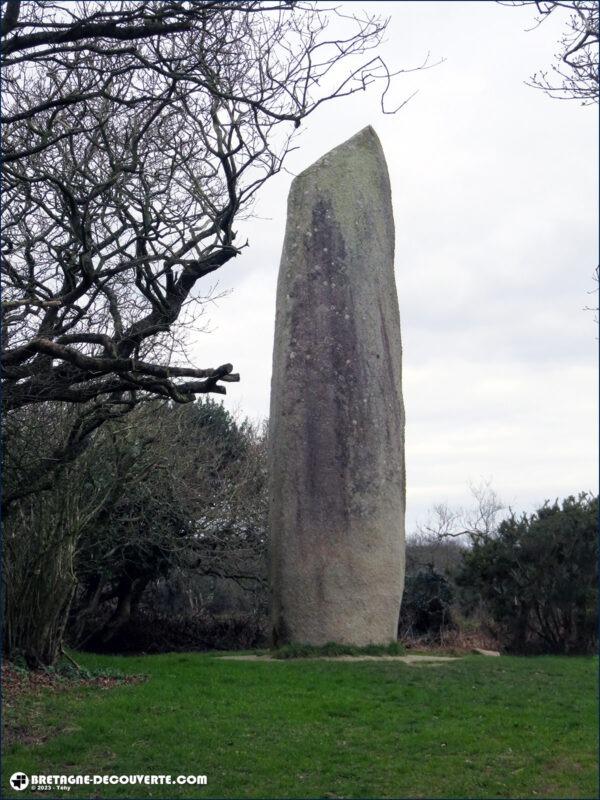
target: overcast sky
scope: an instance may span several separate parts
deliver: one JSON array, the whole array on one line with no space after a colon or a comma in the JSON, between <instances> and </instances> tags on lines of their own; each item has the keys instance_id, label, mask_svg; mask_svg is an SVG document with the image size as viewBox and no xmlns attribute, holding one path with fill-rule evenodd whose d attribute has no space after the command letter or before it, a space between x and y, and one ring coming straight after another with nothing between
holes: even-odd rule
<instances>
[{"instance_id":1,"label":"overcast sky","mask_svg":"<svg viewBox=\"0 0 600 800\"><path fill-rule=\"evenodd\" d=\"M295 174L369 123L374 126L382 141L391 176L396 228L396 275L402 324L404 395L406 409L407 533L439 502L468 503L468 483L489 479L502 499L518 510L531 510L546 499L598 487L597 333L593 314L582 309L595 303L593 272L598 260L598 108L553 99L523 83L532 73L551 64L562 26L551 19L532 32L533 9L503 7L491 2L389 2L351 5L392 16L383 53L391 67L414 67L427 53L446 62L432 70L398 77L394 88L398 100L420 91L396 116L382 116L377 93L356 95L323 107L302 126L299 146L286 165ZM199 365L232 362L243 381L228 385L227 407L256 420L268 416L277 272L285 228L285 206L292 175L282 174L265 186L255 212L260 216L243 226L251 246L218 272L218 290L231 292L206 310L210 332L199 334L192 355Z\"/></svg>"}]
</instances>

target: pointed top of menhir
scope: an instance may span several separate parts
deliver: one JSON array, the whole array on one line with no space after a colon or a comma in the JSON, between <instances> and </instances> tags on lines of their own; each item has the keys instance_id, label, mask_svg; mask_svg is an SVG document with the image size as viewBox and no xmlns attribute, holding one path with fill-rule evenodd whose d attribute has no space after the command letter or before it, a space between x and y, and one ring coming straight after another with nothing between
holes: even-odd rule
<instances>
[{"instance_id":1,"label":"pointed top of menhir","mask_svg":"<svg viewBox=\"0 0 600 800\"><path fill-rule=\"evenodd\" d=\"M345 158L349 151L368 150L374 151L385 161L381 144L378 136L372 125L367 125L352 136L327 152L325 154L299 174L296 179L301 177L314 170L323 167L334 166L337 161Z\"/></svg>"}]
</instances>

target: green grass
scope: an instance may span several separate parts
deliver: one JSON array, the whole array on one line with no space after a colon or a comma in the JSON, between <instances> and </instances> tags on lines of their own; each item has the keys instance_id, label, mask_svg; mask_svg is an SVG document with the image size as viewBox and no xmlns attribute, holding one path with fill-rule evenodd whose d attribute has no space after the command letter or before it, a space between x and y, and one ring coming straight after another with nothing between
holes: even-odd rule
<instances>
[{"instance_id":1,"label":"green grass","mask_svg":"<svg viewBox=\"0 0 600 800\"><path fill-rule=\"evenodd\" d=\"M332 657L346 655L361 656L359 655L378 656L391 655L396 656L405 654L405 649L403 645L397 642L391 642L387 645L377 645L373 644L360 647L330 642L322 646L315 646L307 644L288 644L272 650L271 655L277 659Z\"/></svg>"},{"instance_id":2,"label":"green grass","mask_svg":"<svg viewBox=\"0 0 600 800\"><path fill-rule=\"evenodd\" d=\"M36 793L10 791L7 787L12 772L116 774L146 773L207 774L207 787L73 788L69 793L45 793L45 797L371 798L375 797L482 798L511 797L597 798L597 659L580 657L492 658L473 656L443 664L412 666L393 661L340 662L299 660L252 662L220 660L209 654L175 654L147 657L104 657L78 654L77 659L90 670L108 669L149 675L147 682L106 689L86 687L60 692L43 691L24 703L20 713L54 735L37 744L9 746L4 758L4 797L37 797Z\"/></svg>"}]
</instances>

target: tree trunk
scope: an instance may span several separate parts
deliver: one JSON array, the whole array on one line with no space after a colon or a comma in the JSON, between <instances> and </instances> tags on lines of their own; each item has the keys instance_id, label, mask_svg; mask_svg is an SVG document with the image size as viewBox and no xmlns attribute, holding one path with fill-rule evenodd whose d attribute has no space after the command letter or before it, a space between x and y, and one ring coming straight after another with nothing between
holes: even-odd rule
<instances>
[{"instance_id":1,"label":"tree trunk","mask_svg":"<svg viewBox=\"0 0 600 800\"><path fill-rule=\"evenodd\" d=\"M134 590L134 579L127 577L123 577L120 581L118 587L118 596L117 605L113 614L105 626L101 636L101 640L104 644L114 637L117 632L131 617L131 609Z\"/></svg>"}]
</instances>

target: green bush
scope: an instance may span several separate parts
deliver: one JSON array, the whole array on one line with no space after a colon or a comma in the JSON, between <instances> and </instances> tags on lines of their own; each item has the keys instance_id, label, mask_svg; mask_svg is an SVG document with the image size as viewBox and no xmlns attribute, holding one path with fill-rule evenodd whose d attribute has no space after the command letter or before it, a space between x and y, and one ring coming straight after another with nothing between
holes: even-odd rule
<instances>
[{"instance_id":1,"label":"green bush","mask_svg":"<svg viewBox=\"0 0 600 800\"><path fill-rule=\"evenodd\" d=\"M402 638L416 636L427 636L434 640L439 641L442 631L453 626L451 611L451 607L453 600L453 590L447 578L431 566L428 567L406 577L405 585L400 616L399 633Z\"/></svg>"},{"instance_id":2,"label":"green bush","mask_svg":"<svg viewBox=\"0 0 600 800\"><path fill-rule=\"evenodd\" d=\"M471 601L476 596L482 601L497 628L496 632L507 651L515 653L539 652L572 654L596 653L598 639L597 616L598 546L598 498L582 493L578 498L568 497L561 503L547 503L531 515L511 516L500 524L495 534L474 539L470 550L466 552L462 568L457 577L457 583Z\"/></svg>"},{"instance_id":3,"label":"green bush","mask_svg":"<svg viewBox=\"0 0 600 800\"><path fill-rule=\"evenodd\" d=\"M126 622L114 631L110 637L103 636L101 631L89 638L85 645L85 649L92 652L118 654L154 654L170 652L182 652L250 649L267 645L267 631L264 616L250 613L229 615L216 617L203 612L193 614L179 615L154 613L140 609Z\"/></svg>"}]
</instances>

